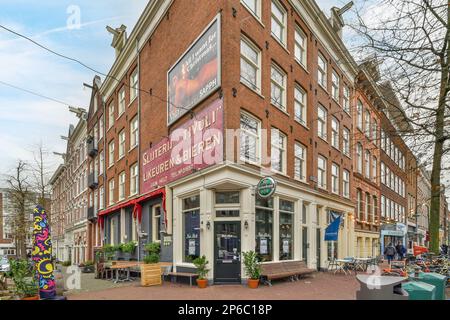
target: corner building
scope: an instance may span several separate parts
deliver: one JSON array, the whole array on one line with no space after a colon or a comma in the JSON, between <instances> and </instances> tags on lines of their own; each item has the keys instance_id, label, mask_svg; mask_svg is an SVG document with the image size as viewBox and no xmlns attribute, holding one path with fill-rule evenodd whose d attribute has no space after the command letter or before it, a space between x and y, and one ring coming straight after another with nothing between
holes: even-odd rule
<instances>
[{"instance_id":1,"label":"corner building","mask_svg":"<svg viewBox=\"0 0 450 320\"><path fill-rule=\"evenodd\" d=\"M104 103L106 174L99 181L98 188L104 187L105 208L98 213L103 243L115 244L133 239L139 242L137 254L140 258L146 242L161 241L163 261L173 262L175 270L180 272L194 270L192 259L205 254L211 270L207 278L214 283L239 282L245 279L241 262L242 252L255 250L265 262L287 260L305 261L310 268L325 269L330 258L354 256L354 213L351 151L353 124L352 118L354 83L358 68L345 48L339 36L342 26L339 16L329 22L314 1L256 0L184 1L154 1L149 4L129 37L119 31L112 43L119 55L109 74L121 82L107 78L98 90ZM264 176L271 176L276 182L276 192L267 200L257 196L257 185ZM325 228L339 216L342 220L337 241L324 242ZM124 118L114 115L122 98L122 89L125 93ZM173 139L184 142L186 148L180 153L174 153ZM135 141L133 128L138 128L138 143L130 147L128 141ZM125 153L118 154L121 141L125 141ZM179 159L195 160L193 164L179 163ZM206 161L207 156L213 157L216 161ZM107 124L110 118L117 120L112 124ZM182 137L177 129L184 129ZM131 123L137 117L137 124Z\"/></svg>"}]
</instances>

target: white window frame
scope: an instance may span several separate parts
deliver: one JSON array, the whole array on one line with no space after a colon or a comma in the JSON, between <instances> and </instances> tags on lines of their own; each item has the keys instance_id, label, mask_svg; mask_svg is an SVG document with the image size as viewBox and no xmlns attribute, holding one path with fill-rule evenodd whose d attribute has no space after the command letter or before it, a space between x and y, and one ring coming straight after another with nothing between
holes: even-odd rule
<instances>
[{"instance_id":1,"label":"white window frame","mask_svg":"<svg viewBox=\"0 0 450 320\"><path fill-rule=\"evenodd\" d=\"M245 85L249 87L259 93L261 92L261 51L251 40L244 36L242 36L240 46L241 44L240 53L240 81ZM242 64L245 63L254 68L256 72L256 83L252 83L242 75ZM256 53L257 57L257 62L253 61L252 59L245 55L244 51L242 49L243 44L247 45L248 47Z\"/></svg>"},{"instance_id":2,"label":"white window frame","mask_svg":"<svg viewBox=\"0 0 450 320\"><path fill-rule=\"evenodd\" d=\"M139 189L139 172L138 163L135 163L130 166L130 197L135 195L138 193Z\"/></svg>"},{"instance_id":3,"label":"white window frame","mask_svg":"<svg viewBox=\"0 0 450 320\"><path fill-rule=\"evenodd\" d=\"M257 118L246 112L241 111L240 116L240 123L239 146L240 144L239 151L239 156L241 161L248 163L256 164L260 164L261 160L261 121ZM255 160L245 157L245 154L242 154L242 136L249 136L255 139ZM250 118L248 119L255 121L257 125L257 133L252 132L242 128L242 117Z\"/></svg>"},{"instance_id":4,"label":"white window frame","mask_svg":"<svg viewBox=\"0 0 450 320\"><path fill-rule=\"evenodd\" d=\"M276 128L272 128L271 131L271 167L273 171L285 174L286 173L287 151L287 136L278 129ZM278 170L278 169L274 167L274 160L273 156L275 150L279 150L278 151L281 156L281 163L278 165L281 166L281 170ZM274 143L274 137L277 136L277 141L279 140L281 141L281 145Z\"/></svg>"},{"instance_id":5,"label":"white window frame","mask_svg":"<svg viewBox=\"0 0 450 320\"><path fill-rule=\"evenodd\" d=\"M357 167L357 171L359 174L363 174L363 148L361 143L357 143L356 150L356 157Z\"/></svg>"},{"instance_id":6,"label":"white window frame","mask_svg":"<svg viewBox=\"0 0 450 320\"><path fill-rule=\"evenodd\" d=\"M277 65L273 63L272 62L271 69L271 104L284 111L287 109L286 102L287 80L287 74ZM273 89L274 87L278 88L281 92L281 102L278 102L274 99L273 94ZM279 82L272 76L274 72L278 73L282 78L282 82L281 83Z\"/></svg>"},{"instance_id":7,"label":"white window frame","mask_svg":"<svg viewBox=\"0 0 450 320\"><path fill-rule=\"evenodd\" d=\"M249 10L259 21L261 17L261 0L241 0L241 2L245 8ZM248 3L248 1L252 1L254 3L255 7L256 8L252 8Z\"/></svg>"},{"instance_id":8,"label":"white window frame","mask_svg":"<svg viewBox=\"0 0 450 320\"><path fill-rule=\"evenodd\" d=\"M340 168L337 164L333 163L332 162L331 178L332 182L331 180L332 193L337 194L339 194L340 184Z\"/></svg>"},{"instance_id":9,"label":"white window frame","mask_svg":"<svg viewBox=\"0 0 450 320\"><path fill-rule=\"evenodd\" d=\"M348 85L344 85L343 92L343 107L344 111L348 113L349 114L351 113L350 102L350 89Z\"/></svg>"},{"instance_id":10,"label":"white window frame","mask_svg":"<svg viewBox=\"0 0 450 320\"><path fill-rule=\"evenodd\" d=\"M349 171L344 169L343 172L343 196L346 198L350 198L350 173Z\"/></svg>"},{"instance_id":11,"label":"white window frame","mask_svg":"<svg viewBox=\"0 0 450 320\"><path fill-rule=\"evenodd\" d=\"M281 44L285 47L286 47L287 30L287 13L284 7L276 0L272 0L271 3L271 33L274 38ZM276 24L280 27L281 31L281 40L278 35L274 33L273 28L274 24ZM273 6L274 6L279 10L282 15L282 20L281 20L275 15L273 10Z\"/></svg>"},{"instance_id":12,"label":"white window frame","mask_svg":"<svg viewBox=\"0 0 450 320\"><path fill-rule=\"evenodd\" d=\"M323 106L319 104L318 107L318 119L317 117L318 125L318 131L317 133L319 138L323 139L323 140L327 141L327 127L328 117L328 113L327 109ZM320 112L321 111L322 111L324 116L323 118Z\"/></svg>"},{"instance_id":13,"label":"white window frame","mask_svg":"<svg viewBox=\"0 0 450 320\"><path fill-rule=\"evenodd\" d=\"M377 174L378 160L376 156L373 156L372 159L372 181L376 183L378 175Z\"/></svg>"},{"instance_id":14,"label":"white window frame","mask_svg":"<svg viewBox=\"0 0 450 320\"><path fill-rule=\"evenodd\" d=\"M139 143L139 122L138 115L136 115L130 122L130 150L134 149Z\"/></svg>"},{"instance_id":15,"label":"white window frame","mask_svg":"<svg viewBox=\"0 0 450 320\"><path fill-rule=\"evenodd\" d=\"M370 164L371 160L371 154L369 150L366 150L364 156L364 173L366 178L369 179L370 179L371 172L371 168Z\"/></svg>"},{"instance_id":16,"label":"white window frame","mask_svg":"<svg viewBox=\"0 0 450 320\"><path fill-rule=\"evenodd\" d=\"M126 140L126 132L123 128L119 134L119 159L123 158L125 156Z\"/></svg>"},{"instance_id":17,"label":"white window frame","mask_svg":"<svg viewBox=\"0 0 450 320\"><path fill-rule=\"evenodd\" d=\"M343 151L344 155L349 156L350 156L350 130L345 127L343 129L343 139L342 137L343 143Z\"/></svg>"},{"instance_id":18,"label":"white window frame","mask_svg":"<svg viewBox=\"0 0 450 320\"><path fill-rule=\"evenodd\" d=\"M108 164L110 168L115 162L115 140L111 140L109 144L108 145L108 153L109 155Z\"/></svg>"},{"instance_id":19,"label":"white window frame","mask_svg":"<svg viewBox=\"0 0 450 320\"><path fill-rule=\"evenodd\" d=\"M307 170L307 148L302 144L298 142L296 142L294 146L294 173L295 179L300 180L298 181L306 182ZM301 156L300 154L299 150L301 150ZM300 172L300 176L299 177L298 172Z\"/></svg>"},{"instance_id":20,"label":"white window frame","mask_svg":"<svg viewBox=\"0 0 450 320\"><path fill-rule=\"evenodd\" d=\"M115 112L115 102L113 101L109 104L108 109L108 129L111 129L114 124L115 120L114 114Z\"/></svg>"},{"instance_id":21,"label":"white window frame","mask_svg":"<svg viewBox=\"0 0 450 320\"><path fill-rule=\"evenodd\" d=\"M108 182L109 190L109 205L115 204L114 203L114 195L115 183L115 179L113 178Z\"/></svg>"},{"instance_id":22,"label":"white window frame","mask_svg":"<svg viewBox=\"0 0 450 320\"><path fill-rule=\"evenodd\" d=\"M332 93L332 97L339 105L340 95L340 78L337 72L333 69L332 72L332 90L331 95Z\"/></svg>"},{"instance_id":23,"label":"white window frame","mask_svg":"<svg viewBox=\"0 0 450 320\"><path fill-rule=\"evenodd\" d=\"M340 148L340 124L338 120L334 117L332 117L331 124L332 134L331 139L331 143L333 147L339 150Z\"/></svg>"},{"instance_id":24,"label":"white window frame","mask_svg":"<svg viewBox=\"0 0 450 320\"><path fill-rule=\"evenodd\" d=\"M152 207L152 241L160 243L161 241L161 234L156 232L157 231L157 227L156 223L160 224L160 220L163 214L162 215L162 210L161 205L156 205ZM157 211L156 208L159 208L159 215L156 215Z\"/></svg>"},{"instance_id":25,"label":"white window frame","mask_svg":"<svg viewBox=\"0 0 450 320\"><path fill-rule=\"evenodd\" d=\"M363 131L363 106L362 102L358 99L357 104L357 118L356 116L357 122L357 128Z\"/></svg>"},{"instance_id":26,"label":"white window frame","mask_svg":"<svg viewBox=\"0 0 450 320\"><path fill-rule=\"evenodd\" d=\"M307 106L308 96L306 90L305 90L301 87L299 85L295 85L294 94L294 117L297 122L306 127L307 127Z\"/></svg>"},{"instance_id":27,"label":"white window frame","mask_svg":"<svg viewBox=\"0 0 450 320\"><path fill-rule=\"evenodd\" d=\"M125 87L122 87L119 92L118 95L118 111L119 113L118 118L124 113L126 109L125 92Z\"/></svg>"},{"instance_id":28,"label":"white window frame","mask_svg":"<svg viewBox=\"0 0 450 320\"><path fill-rule=\"evenodd\" d=\"M136 68L133 72L130 77L130 104L138 97L139 93L139 77L138 68Z\"/></svg>"},{"instance_id":29,"label":"white window frame","mask_svg":"<svg viewBox=\"0 0 450 320\"><path fill-rule=\"evenodd\" d=\"M119 201L120 201L124 200L126 196L125 191L126 175L125 171L122 171L119 175Z\"/></svg>"},{"instance_id":30,"label":"white window frame","mask_svg":"<svg viewBox=\"0 0 450 320\"><path fill-rule=\"evenodd\" d=\"M319 85L323 87L326 91L327 89L327 85L328 81L327 76L328 66L328 62L323 55L319 52L318 57L318 81Z\"/></svg>"},{"instance_id":31,"label":"white window frame","mask_svg":"<svg viewBox=\"0 0 450 320\"><path fill-rule=\"evenodd\" d=\"M304 68L307 69L307 64L308 58L307 60L308 52L308 38L305 32L304 32L297 24L295 28L294 43L294 53L296 61Z\"/></svg>"},{"instance_id":32,"label":"white window frame","mask_svg":"<svg viewBox=\"0 0 450 320\"><path fill-rule=\"evenodd\" d=\"M317 178L318 182L318 187L321 189L327 189L327 159L324 157L320 155L318 157L317 167L318 169ZM324 166L325 167L321 167L320 164L321 160L323 162Z\"/></svg>"}]
</instances>

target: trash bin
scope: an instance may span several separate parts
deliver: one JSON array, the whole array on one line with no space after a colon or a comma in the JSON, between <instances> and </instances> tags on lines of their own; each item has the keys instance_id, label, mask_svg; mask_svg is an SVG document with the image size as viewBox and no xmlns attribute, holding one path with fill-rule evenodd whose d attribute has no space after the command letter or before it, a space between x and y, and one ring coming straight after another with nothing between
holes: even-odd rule
<instances>
[{"instance_id":1,"label":"trash bin","mask_svg":"<svg viewBox=\"0 0 450 320\"><path fill-rule=\"evenodd\" d=\"M357 291L356 296L357 300L408 300L408 294L403 288L403 282L407 281L407 278L403 277L386 276L370 275L358 275L357 279L360 283L361 289Z\"/></svg>"},{"instance_id":2,"label":"trash bin","mask_svg":"<svg viewBox=\"0 0 450 320\"><path fill-rule=\"evenodd\" d=\"M411 281L404 284L402 285L403 289L407 291L409 295L409 300L435 300L436 294L436 287L432 285L419 281Z\"/></svg>"},{"instance_id":3,"label":"trash bin","mask_svg":"<svg viewBox=\"0 0 450 320\"><path fill-rule=\"evenodd\" d=\"M421 272L419 275L418 280L425 283L432 285L436 287L435 299L438 300L446 300L446 296L445 292L446 288L446 280L447 280L446 276L436 273L427 273Z\"/></svg>"}]
</instances>

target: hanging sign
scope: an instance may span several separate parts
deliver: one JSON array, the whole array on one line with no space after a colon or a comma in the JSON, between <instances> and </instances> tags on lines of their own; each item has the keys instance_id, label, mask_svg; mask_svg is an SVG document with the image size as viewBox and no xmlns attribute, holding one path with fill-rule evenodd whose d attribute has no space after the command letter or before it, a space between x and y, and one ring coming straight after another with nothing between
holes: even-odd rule
<instances>
[{"instance_id":1,"label":"hanging sign","mask_svg":"<svg viewBox=\"0 0 450 320\"><path fill-rule=\"evenodd\" d=\"M266 177L262 179L261 179L256 188L257 195L261 198L268 198L272 196L275 192L276 188L276 181L271 177Z\"/></svg>"}]
</instances>

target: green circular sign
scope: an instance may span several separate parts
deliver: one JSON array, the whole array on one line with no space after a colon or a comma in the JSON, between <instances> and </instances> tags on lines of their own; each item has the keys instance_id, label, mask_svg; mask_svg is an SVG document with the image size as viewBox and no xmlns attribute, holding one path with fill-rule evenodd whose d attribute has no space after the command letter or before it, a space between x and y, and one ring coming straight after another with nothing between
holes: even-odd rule
<instances>
[{"instance_id":1,"label":"green circular sign","mask_svg":"<svg viewBox=\"0 0 450 320\"><path fill-rule=\"evenodd\" d=\"M276 181L271 177L266 177L262 179L261 179L256 188L257 194L260 198L268 198L272 196L275 192L276 188Z\"/></svg>"}]
</instances>

